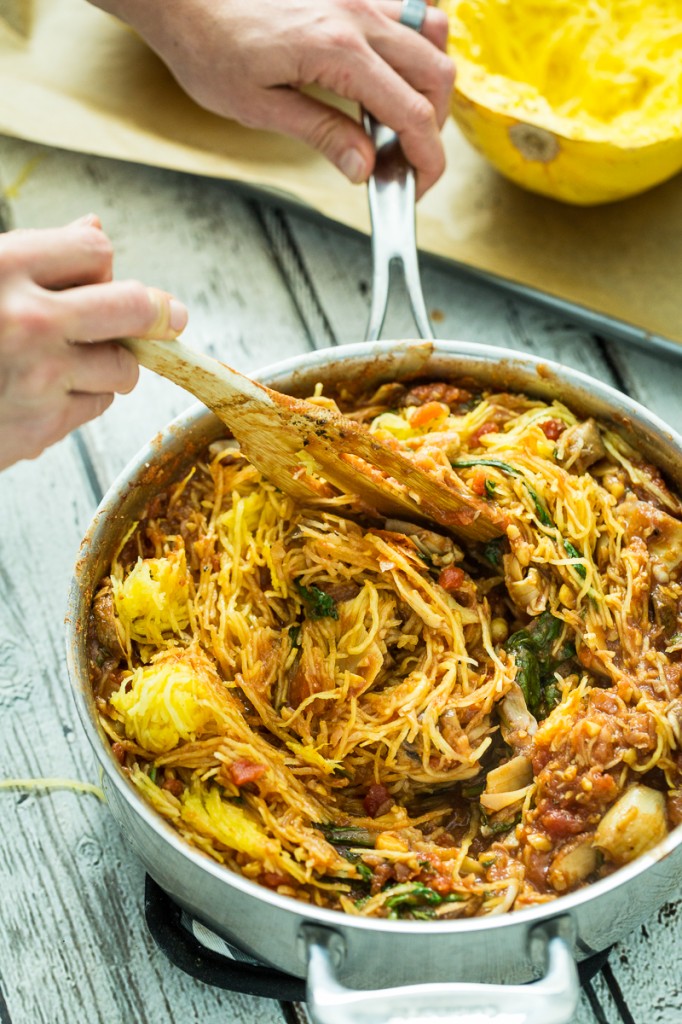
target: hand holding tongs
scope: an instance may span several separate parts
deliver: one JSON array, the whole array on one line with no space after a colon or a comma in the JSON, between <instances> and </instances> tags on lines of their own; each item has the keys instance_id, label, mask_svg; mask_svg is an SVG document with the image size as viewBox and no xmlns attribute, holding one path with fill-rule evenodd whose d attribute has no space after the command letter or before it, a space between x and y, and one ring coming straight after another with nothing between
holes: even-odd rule
<instances>
[{"instance_id":1,"label":"hand holding tongs","mask_svg":"<svg viewBox=\"0 0 682 1024\"><path fill-rule=\"evenodd\" d=\"M326 479L346 493L357 496L370 508L384 515L435 522L470 540L488 540L505 532L505 515L463 487L455 488L422 471L415 463L375 438L364 426L328 409L273 391L201 353L192 351L177 341L163 342L128 338L122 343L132 350L141 364L171 379L198 397L229 426L247 458L283 491L309 504L316 504L316 491L308 485L300 452L311 454ZM405 159L396 134L365 113L365 126L375 142L377 153L375 170L368 185L372 219L374 279L368 340L376 340L383 324L389 289L390 265L396 258L402 262L411 308L422 338L431 339L433 334L422 295L415 242L415 174ZM422 0L403 0L401 21L420 28L426 6ZM414 9L421 13L419 24L406 21L403 15Z\"/></svg>"}]
</instances>

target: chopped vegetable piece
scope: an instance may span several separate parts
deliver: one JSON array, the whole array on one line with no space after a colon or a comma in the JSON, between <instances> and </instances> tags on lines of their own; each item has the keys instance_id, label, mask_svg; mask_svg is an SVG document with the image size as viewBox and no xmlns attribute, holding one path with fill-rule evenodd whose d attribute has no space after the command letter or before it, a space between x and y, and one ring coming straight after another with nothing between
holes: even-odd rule
<instances>
[{"instance_id":1,"label":"chopped vegetable piece","mask_svg":"<svg viewBox=\"0 0 682 1024\"><path fill-rule=\"evenodd\" d=\"M431 905L438 905L443 902L443 897L439 893L420 882L411 882L396 886L389 891L393 894L386 899L385 904L388 908L394 908L400 905L425 903Z\"/></svg>"},{"instance_id":2,"label":"chopped vegetable piece","mask_svg":"<svg viewBox=\"0 0 682 1024\"><path fill-rule=\"evenodd\" d=\"M323 590L314 585L307 587L298 582L296 584L299 593L305 604L307 612L311 619L318 619L328 617L338 620L338 611L334 599Z\"/></svg>"},{"instance_id":3,"label":"chopped vegetable piece","mask_svg":"<svg viewBox=\"0 0 682 1024\"><path fill-rule=\"evenodd\" d=\"M548 612L544 612L531 623L528 629L519 630L511 636L505 645L505 649L514 655L517 668L516 680L522 692L529 710L536 716L542 706L543 689L554 682L554 672L559 661L552 657L552 647L561 634L563 623Z\"/></svg>"},{"instance_id":4,"label":"chopped vegetable piece","mask_svg":"<svg viewBox=\"0 0 682 1024\"><path fill-rule=\"evenodd\" d=\"M320 824L316 824L314 827L320 830L327 841L334 845L344 845L368 848L374 848L375 845L376 835L367 829L356 827L345 827Z\"/></svg>"},{"instance_id":5,"label":"chopped vegetable piece","mask_svg":"<svg viewBox=\"0 0 682 1024\"><path fill-rule=\"evenodd\" d=\"M497 568L501 567L502 561L502 549L506 542L506 538L500 537L490 541L483 547L483 556L493 567Z\"/></svg>"},{"instance_id":6,"label":"chopped vegetable piece","mask_svg":"<svg viewBox=\"0 0 682 1024\"><path fill-rule=\"evenodd\" d=\"M460 459L451 461L452 468L467 468L477 466L485 466L495 468L514 476L520 476L521 472L503 461L495 459L477 458L471 459Z\"/></svg>"},{"instance_id":7,"label":"chopped vegetable piece","mask_svg":"<svg viewBox=\"0 0 682 1024\"><path fill-rule=\"evenodd\" d=\"M564 538L563 543L566 551L572 558L582 558L582 556L572 543ZM579 563L574 565L574 569L583 579L586 578L587 572L586 568L583 564Z\"/></svg>"}]
</instances>

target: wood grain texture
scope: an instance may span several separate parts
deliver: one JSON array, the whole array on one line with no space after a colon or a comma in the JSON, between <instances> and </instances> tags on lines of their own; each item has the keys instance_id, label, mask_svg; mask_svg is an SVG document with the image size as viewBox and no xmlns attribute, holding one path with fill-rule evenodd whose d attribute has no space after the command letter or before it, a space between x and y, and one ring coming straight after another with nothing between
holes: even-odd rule
<instances>
[{"instance_id":1,"label":"wood grain texture","mask_svg":"<svg viewBox=\"0 0 682 1024\"><path fill-rule=\"evenodd\" d=\"M188 303L192 316L185 340L246 371L313 348L362 340L369 310L370 254L369 241L280 206L245 196L223 183L0 139L0 213L6 223L24 227L60 224L91 210L99 213L116 246L116 276L138 278L175 292ZM94 797L65 792L0 791L0 1024L162 1024L223 1024L285 1024L278 1003L212 990L176 970L153 945L142 917L143 874L105 809ZM99 419L33 461L15 466L0 477L0 768L1 777L66 776L96 782L95 760L77 722L64 666L62 616L77 546L102 492L140 446L193 399L169 383L144 372L138 387ZM680 429L682 420L677 394L682 367L669 359L598 339L547 309L516 298L429 259L423 265L424 291L439 337L492 343L557 359L624 388ZM581 998L576 1024L673 1024L682 1019L680 892L669 905L613 950L608 968ZM397 288L384 336L410 337L415 331ZM305 1011L288 1008L285 1019L306 1021Z\"/></svg>"}]
</instances>

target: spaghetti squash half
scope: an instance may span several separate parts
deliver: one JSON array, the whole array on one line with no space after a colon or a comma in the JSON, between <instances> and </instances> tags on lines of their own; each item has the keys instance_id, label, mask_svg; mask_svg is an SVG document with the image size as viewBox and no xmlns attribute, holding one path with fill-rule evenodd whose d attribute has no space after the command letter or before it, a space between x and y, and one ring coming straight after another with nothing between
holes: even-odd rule
<instances>
[{"instance_id":1,"label":"spaghetti squash half","mask_svg":"<svg viewBox=\"0 0 682 1024\"><path fill-rule=\"evenodd\" d=\"M675 175L682 166L682 5L678 0L587 0L442 0L450 21L449 51L456 62L457 74L451 112L467 138L500 172L524 188L572 203L586 205L613 201L645 190Z\"/></svg>"}]
</instances>

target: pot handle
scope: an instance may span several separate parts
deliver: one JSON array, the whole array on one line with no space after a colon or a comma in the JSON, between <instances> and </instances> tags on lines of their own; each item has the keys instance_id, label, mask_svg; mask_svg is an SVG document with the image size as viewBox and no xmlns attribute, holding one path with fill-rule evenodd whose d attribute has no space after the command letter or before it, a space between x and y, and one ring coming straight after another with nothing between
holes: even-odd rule
<instances>
[{"instance_id":1,"label":"pot handle","mask_svg":"<svg viewBox=\"0 0 682 1024\"><path fill-rule=\"evenodd\" d=\"M547 946L547 973L538 981L522 985L484 985L461 982L439 982L376 990L356 990L347 988L336 979L335 970L343 959L345 944L340 933L321 926L306 924L301 929L308 955L307 1007L314 1024L401 1024L407 1021L450 1024L553 1024L570 1024L577 1010L579 999L579 981L575 962L568 943L556 933L549 936L542 929L538 929Z\"/></svg>"}]
</instances>

